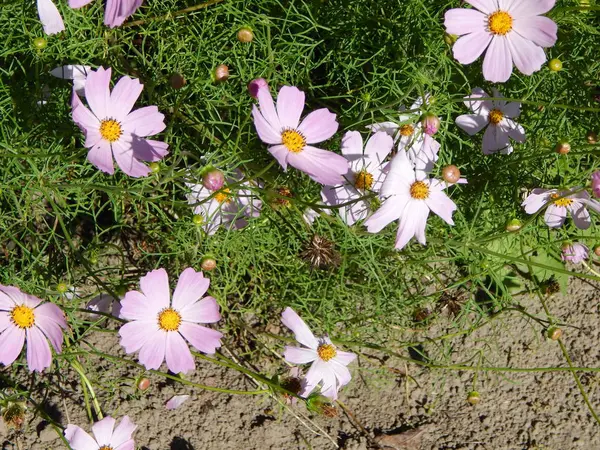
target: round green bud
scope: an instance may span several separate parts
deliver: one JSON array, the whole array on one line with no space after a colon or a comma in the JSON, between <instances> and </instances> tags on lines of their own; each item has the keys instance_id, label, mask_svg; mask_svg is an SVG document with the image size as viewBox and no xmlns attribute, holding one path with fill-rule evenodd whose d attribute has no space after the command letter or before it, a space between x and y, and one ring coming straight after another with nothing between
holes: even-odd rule
<instances>
[{"instance_id":1,"label":"round green bud","mask_svg":"<svg viewBox=\"0 0 600 450\"><path fill-rule=\"evenodd\" d=\"M149 165L150 170L154 173L158 173L160 170L160 164L157 162L151 162Z\"/></svg>"},{"instance_id":2,"label":"round green bud","mask_svg":"<svg viewBox=\"0 0 600 450\"><path fill-rule=\"evenodd\" d=\"M254 37L253 31L248 27L242 27L237 33L237 37L238 41L244 43L251 43Z\"/></svg>"},{"instance_id":3,"label":"round green bud","mask_svg":"<svg viewBox=\"0 0 600 450\"><path fill-rule=\"evenodd\" d=\"M550 339L555 341L559 340L562 336L563 333L561 329L557 327L550 327L547 331L547 335Z\"/></svg>"},{"instance_id":4,"label":"round green bud","mask_svg":"<svg viewBox=\"0 0 600 450\"><path fill-rule=\"evenodd\" d=\"M472 405L477 405L481 400L480 395L478 392L474 391L470 392L469 392L467 396L467 402L471 404Z\"/></svg>"},{"instance_id":5,"label":"round green bud","mask_svg":"<svg viewBox=\"0 0 600 450\"><path fill-rule=\"evenodd\" d=\"M192 220L195 225L202 225L204 221L204 217L202 215L198 214L197 214L193 216Z\"/></svg>"},{"instance_id":6,"label":"round green bud","mask_svg":"<svg viewBox=\"0 0 600 450\"><path fill-rule=\"evenodd\" d=\"M42 37L38 37L33 40L33 44L34 46L37 50L41 50L45 48L47 45L47 41L46 39Z\"/></svg>"},{"instance_id":7,"label":"round green bud","mask_svg":"<svg viewBox=\"0 0 600 450\"><path fill-rule=\"evenodd\" d=\"M561 71L563 67L563 63L558 59L557 60L556 58L549 61L548 66L551 71L556 72Z\"/></svg>"},{"instance_id":8,"label":"round green bud","mask_svg":"<svg viewBox=\"0 0 600 450\"><path fill-rule=\"evenodd\" d=\"M509 221L508 221L506 225L506 230L510 232L514 232L519 231L522 227L522 222L518 219L513 219Z\"/></svg>"},{"instance_id":9,"label":"round green bud","mask_svg":"<svg viewBox=\"0 0 600 450\"><path fill-rule=\"evenodd\" d=\"M58 285L57 283L56 290L61 294L65 294L68 290L68 285L65 283L59 283Z\"/></svg>"},{"instance_id":10,"label":"round green bud","mask_svg":"<svg viewBox=\"0 0 600 450\"><path fill-rule=\"evenodd\" d=\"M207 271L212 271L216 268L217 264L215 259L211 257L204 257L201 262L201 266L202 270Z\"/></svg>"}]
</instances>

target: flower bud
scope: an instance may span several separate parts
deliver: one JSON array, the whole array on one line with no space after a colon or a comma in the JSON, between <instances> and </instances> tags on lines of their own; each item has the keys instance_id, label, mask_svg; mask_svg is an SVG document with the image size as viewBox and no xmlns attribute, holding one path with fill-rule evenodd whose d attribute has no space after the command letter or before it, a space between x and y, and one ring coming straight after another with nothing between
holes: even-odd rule
<instances>
[{"instance_id":1,"label":"flower bud","mask_svg":"<svg viewBox=\"0 0 600 450\"><path fill-rule=\"evenodd\" d=\"M259 89L263 88L267 88L268 90L268 84L266 80L262 78L257 78L259 79L252 80L248 85L248 91L251 97L256 98L257 98L259 90Z\"/></svg>"},{"instance_id":2,"label":"flower bud","mask_svg":"<svg viewBox=\"0 0 600 450\"><path fill-rule=\"evenodd\" d=\"M169 80L170 84L173 89L179 89L183 88L186 84L187 83L185 79L182 75L178 73L174 73L170 78Z\"/></svg>"},{"instance_id":3,"label":"flower bud","mask_svg":"<svg viewBox=\"0 0 600 450\"><path fill-rule=\"evenodd\" d=\"M58 285L57 283L56 290L61 294L65 294L68 290L68 285L65 283L59 283Z\"/></svg>"},{"instance_id":4,"label":"flower bud","mask_svg":"<svg viewBox=\"0 0 600 450\"><path fill-rule=\"evenodd\" d=\"M160 164L157 162L151 162L149 165L150 170L154 173L158 173L160 170Z\"/></svg>"},{"instance_id":5,"label":"flower bud","mask_svg":"<svg viewBox=\"0 0 600 450\"><path fill-rule=\"evenodd\" d=\"M586 137L588 143L591 144L596 144L598 141L598 135L594 132L590 130L587 134Z\"/></svg>"},{"instance_id":6,"label":"flower bud","mask_svg":"<svg viewBox=\"0 0 600 450\"><path fill-rule=\"evenodd\" d=\"M195 214L192 220L194 224L199 226L203 224L204 220L204 217L200 214Z\"/></svg>"},{"instance_id":7,"label":"flower bud","mask_svg":"<svg viewBox=\"0 0 600 450\"><path fill-rule=\"evenodd\" d=\"M34 46L37 50L41 50L45 48L47 45L47 41L46 39L42 37L38 37L33 40L33 44Z\"/></svg>"},{"instance_id":8,"label":"flower bud","mask_svg":"<svg viewBox=\"0 0 600 450\"><path fill-rule=\"evenodd\" d=\"M208 272L213 271L216 267L216 261L214 258L208 257L204 257L201 262L201 269Z\"/></svg>"},{"instance_id":9,"label":"flower bud","mask_svg":"<svg viewBox=\"0 0 600 450\"><path fill-rule=\"evenodd\" d=\"M452 45L457 41L458 37L457 35L445 33L444 36L444 40L448 45Z\"/></svg>"},{"instance_id":10,"label":"flower bud","mask_svg":"<svg viewBox=\"0 0 600 450\"><path fill-rule=\"evenodd\" d=\"M237 38L240 42L245 43L251 43L254 37L253 31L248 27L242 27L237 33Z\"/></svg>"},{"instance_id":11,"label":"flower bud","mask_svg":"<svg viewBox=\"0 0 600 450\"><path fill-rule=\"evenodd\" d=\"M147 390L150 386L150 381L149 379L144 377L139 380L137 384L137 388L141 391L143 391Z\"/></svg>"},{"instance_id":12,"label":"flower bud","mask_svg":"<svg viewBox=\"0 0 600 450\"><path fill-rule=\"evenodd\" d=\"M422 123L423 132L428 135L431 136L435 135L438 131L440 126L440 119L436 116L432 114L426 114L422 120L421 125Z\"/></svg>"},{"instance_id":13,"label":"flower bud","mask_svg":"<svg viewBox=\"0 0 600 450\"><path fill-rule=\"evenodd\" d=\"M591 184L593 195L594 197L599 198L600 198L600 171L597 171L592 174L591 180L592 178Z\"/></svg>"},{"instance_id":14,"label":"flower bud","mask_svg":"<svg viewBox=\"0 0 600 450\"><path fill-rule=\"evenodd\" d=\"M589 251L588 247L580 243L576 243L564 242L562 248L561 258L563 262L570 262L574 264L578 264L588 259L589 255Z\"/></svg>"},{"instance_id":15,"label":"flower bud","mask_svg":"<svg viewBox=\"0 0 600 450\"><path fill-rule=\"evenodd\" d=\"M472 405L477 405L481 400L480 395L478 392L474 391L470 392L469 392L467 396L467 402L471 404Z\"/></svg>"},{"instance_id":16,"label":"flower bud","mask_svg":"<svg viewBox=\"0 0 600 450\"><path fill-rule=\"evenodd\" d=\"M563 333L561 329L557 327L550 327L547 331L547 335L550 339L555 341L559 340L562 336Z\"/></svg>"},{"instance_id":17,"label":"flower bud","mask_svg":"<svg viewBox=\"0 0 600 450\"><path fill-rule=\"evenodd\" d=\"M228 65L222 64L216 67L214 71L214 78L215 82L224 82L230 77Z\"/></svg>"},{"instance_id":18,"label":"flower bud","mask_svg":"<svg viewBox=\"0 0 600 450\"><path fill-rule=\"evenodd\" d=\"M564 155L568 154L571 150L571 145L566 141L561 141L556 145L555 150L556 152L562 155Z\"/></svg>"},{"instance_id":19,"label":"flower bud","mask_svg":"<svg viewBox=\"0 0 600 450\"><path fill-rule=\"evenodd\" d=\"M557 72L563 69L563 64L560 60L555 58L555 59L550 60L548 64L549 69L554 72Z\"/></svg>"},{"instance_id":20,"label":"flower bud","mask_svg":"<svg viewBox=\"0 0 600 450\"><path fill-rule=\"evenodd\" d=\"M519 231L522 227L522 222L518 219L513 219L508 222L507 223L505 229L510 232L514 232Z\"/></svg>"},{"instance_id":21,"label":"flower bud","mask_svg":"<svg viewBox=\"0 0 600 450\"><path fill-rule=\"evenodd\" d=\"M461 175L460 171L458 167L454 165L448 165L443 168L442 172L442 176L445 181L453 184L459 181Z\"/></svg>"},{"instance_id":22,"label":"flower bud","mask_svg":"<svg viewBox=\"0 0 600 450\"><path fill-rule=\"evenodd\" d=\"M216 169L211 169L203 175L202 183L204 187L212 191L216 191L222 188L224 184L224 175L220 170Z\"/></svg>"},{"instance_id":23,"label":"flower bud","mask_svg":"<svg viewBox=\"0 0 600 450\"><path fill-rule=\"evenodd\" d=\"M594 248L594 252L596 256L600 257L600 245L598 245Z\"/></svg>"}]
</instances>

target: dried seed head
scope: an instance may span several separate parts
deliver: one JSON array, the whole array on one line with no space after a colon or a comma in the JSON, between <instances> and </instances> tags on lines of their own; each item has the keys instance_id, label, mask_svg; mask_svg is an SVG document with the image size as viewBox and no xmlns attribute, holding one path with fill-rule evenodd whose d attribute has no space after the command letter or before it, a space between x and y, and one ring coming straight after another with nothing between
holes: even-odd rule
<instances>
[{"instance_id":1,"label":"dried seed head","mask_svg":"<svg viewBox=\"0 0 600 450\"><path fill-rule=\"evenodd\" d=\"M556 341L561 338L563 333L561 329L557 327L550 327L547 331L547 336L552 340Z\"/></svg>"},{"instance_id":2,"label":"dried seed head","mask_svg":"<svg viewBox=\"0 0 600 450\"><path fill-rule=\"evenodd\" d=\"M8 428L12 428L18 430L22 428L24 422L25 416L25 404L21 402L11 402L9 401L2 411L2 418Z\"/></svg>"},{"instance_id":3,"label":"dried seed head","mask_svg":"<svg viewBox=\"0 0 600 450\"><path fill-rule=\"evenodd\" d=\"M340 256L335 247L334 243L323 237L318 235L313 235L309 243L305 247L304 251L300 255L302 259L309 263L314 268L325 268L339 265L340 261Z\"/></svg>"},{"instance_id":4,"label":"dried seed head","mask_svg":"<svg viewBox=\"0 0 600 450\"><path fill-rule=\"evenodd\" d=\"M204 257L201 262L201 269L208 272L212 271L216 268L217 264L215 259L210 257Z\"/></svg>"},{"instance_id":5,"label":"dried seed head","mask_svg":"<svg viewBox=\"0 0 600 450\"><path fill-rule=\"evenodd\" d=\"M137 387L140 391L144 391L147 390L150 386L150 380L147 378L142 378L138 381L137 386Z\"/></svg>"},{"instance_id":6,"label":"dried seed head","mask_svg":"<svg viewBox=\"0 0 600 450\"><path fill-rule=\"evenodd\" d=\"M224 82L228 79L230 75L228 66L224 64L221 64L216 67L214 71L214 78L216 82Z\"/></svg>"},{"instance_id":7,"label":"dried seed head","mask_svg":"<svg viewBox=\"0 0 600 450\"><path fill-rule=\"evenodd\" d=\"M179 89L183 88L186 84L187 82L184 77L180 74L178 73L174 73L170 78L169 80L170 84L173 89Z\"/></svg>"},{"instance_id":8,"label":"dried seed head","mask_svg":"<svg viewBox=\"0 0 600 450\"><path fill-rule=\"evenodd\" d=\"M442 176L445 181L453 184L459 181L461 175L460 171L458 167L454 165L448 165L443 168L442 172Z\"/></svg>"},{"instance_id":9,"label":"dried seed head","mask_svg":"<svg viewBox=\"0 0 600 450\"><path fill-rule=\"evenodd\" d=\"M472 405L477 405L481 400L480 395L478 392L474 391L470 392L469 391L467 398L467 402L471 404Z\"/></svg>"},{"instance_id":10,"label":"dried seed head","mask_svg":"<svg viewBox=\"0 0 600 450\"><path fill-rule=\"evenodd\" d=\"M594 144L598 143L598 136L595 132L590 130L587 134L586 137L588 143L590 144Z\"/></svg>"},{"instance_id":11,"label":"dried seed head","mask_svg":"<svg viewBox=\"0 0 600 450\"><path fill-rule=\"evenodd\" d=\"M564 155L568 154L571 150L571 145L566 141L561 141L556 145L555 150L556 152L562 155Z\"/></svg>"},{"instance_id":12,"label":"dried seed head","mask_svg":"<svg viewBox=\"0 0 600 450\"><path fill-rule=\"evenodd\" d=\"M237 33L237 38L240 42L245 43L251 43L254 37L253 31L248 27L242 27Z\"/></svg>"}]
</instances>

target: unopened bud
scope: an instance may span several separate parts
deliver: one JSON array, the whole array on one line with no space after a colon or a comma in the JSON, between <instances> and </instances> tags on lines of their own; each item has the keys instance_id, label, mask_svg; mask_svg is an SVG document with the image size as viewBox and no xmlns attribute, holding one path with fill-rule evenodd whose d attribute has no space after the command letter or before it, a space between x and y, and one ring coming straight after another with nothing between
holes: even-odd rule
<instances>
[{"instance_id":1,"label":"unopened bud","mask_svg":"<svg viewBox=\"0 0 600 450\"><path fill-rule=\"evenodd\" d=\"M592 178L591 184L593 195L594 197L599 198L600 198L600 171L597 171L592 174L591 180Z\"/></svg>"},{"instance_id":2,"label":"unopened bud","mask_svg":"<svg viewBox=\"0 0 600 450\"><path fill-rule=\"evenodd\" d=\"M547 335L550 339L555 341L560 339L561 338L563 333L561 329L557 327L550 327L547 331Z\"/></svg>"},{"instance_id":3,"label":"unopened bud","mask_svg":"<svg viewBox=\"0 0 600 450\"><path fill-rule=\"evenodd\" d=\"M571 146L569 143L565 141L561 141L556 145L555 150L558 154L564 155L568 154L571 150Z\"/></svg>"},{"instance_id":4,"label":"unopened bud","mask_svg":"<svg viewBox=\"0 0 600 450\"><path fill-rule=\"evenodd\" d=\"M557 72L563 69L563 62L556 58L549 61L548 66L551 71Z\"/></svg>"},{"instance_id":5,"label":"unopened bud","mask_svg":"<svg viewBox=\"0 0 600 450\"><path fill-rule=\"evenodd\" d=\"M214 78L216 82L224 82L230 77L228 65L222 64L216 67L214 71Z\"/></svg>"},{"instance_id":6,"label":"unopened bud","mask_svg":"<svg viewBox=\"0 0 600 450\"><path fill-rule=\"evenodd\" d=\"M510 232L515 232L521 229L522 227L522 222L518 219L513 219L508 222L507 223L505 229Z\"/></svg>"},{"instance_id":7,"label":"unopened bud","mask_svg":"<svg viewBox=\"0 0 600 450\"><path fill-rule=\"evenodd\" d=\"M148 389L150 386L150 380L147 378L141 378L138 382L137 387L140 391L144 391Z\"/></svg>"},{"instance_id":8,"label":"unopened bud","mask_svg":"<svg viewBox=\"0 0 600 450\"><path fill-rule=\"evenodd\" d=\"M176 73L171 76L169 80L170 84L173 89L179 89L183 88L186 84L186 80L185 79L181 74L177 73Z\"/></svg>"},{"instance_id":9,"label":"unopened bud","mask_svg":"<svg viewBox=\"0 0 600 450\"><path fill-rule=\"evenodd\" d=\"M204 221L204 217L200 214L195 214L192 220L195 225L202 225Z\"/></svg>"},{"instance_id":10,"label":"unopened bud","mask_svg":"<svg viewBox=\"0 0 600 450\"><path fill-rule=\"evenodd\" d=\"M59 283L58 285L57 283L56 290L61 294L65 294L68 290L68 285L64 283Z\"/></svg>"},{"instance_id":11,"label":"unopened bud","mask_svg":"<svg viewBox=\"0 0 600 450\"><path fill-rule=\"evenodd\" d=\"M587 142L590 144L594 144L598 143L598 137L597 133L593 132L594 131L589 131L586 136Z\"/></svg>"},{"instance_id":12,"label":"unopened bud","mask_svg":"<svg viewBox=\"0 0 600 450\"><path fill-rule=\"evenodd\" d=\"M438 131L440 126L440 119L436 116L432 114L427 114L423 119L421 123L422 124L423 132L428 135L431 136L435 135Z\"/></svg>"},{"instance_id":13,"label":"unopened bud","mask_svg":"<svg viewBox=\"0 0 600 450\"><path fill-rule=\"evenodd\" d=\"M247 86L250 96L254 98L257 98L259 90L259 89L263 88L267 88L268 90L268 84L266 80L262 78L257 78L259 79L252 80Z\"/></svg>"},{"instance_id":14,"label":"unopened bud","mask_svg":"<svg viewBox=\"0 0 600 450\"><path fill-rule=\"evenodd\" d=\"M220 170L216 169L212 169L207 172L203 175L202 183L204 187L212 191L216 191L222 188L224 184L224 175Z\"/></svg>"},{"instance_id":15,"label":"unopened bud","mask_svg":"<svg viewBox=\"0 0 600 450\"><path fill-rule=\"evenodd\" d=\"M242 27L237 33L237 38L240 42L245 43L251 43L254 37L253 31L250 28L246 27Z\"/></svg>"},{"instance_id":16,"label":"unopened bud","mask_svg":"<svg viewBox=\"0 0 600 450\"><path fill-rule=\"evenodd\" d=\"M158 173L160 170L160 164L157 162L151 162L149 165L150 170L154 173Z\"/></svg>"},{"instance_id":17,"label":"unopened bud","mask_svg":"<svg viewBox=\"0 0 600 450\"><path fill-rule=\"evenodd\" d=\"M467 402L471 404L472 405L477 405L481 400L480 395L478 392L474 391L470 392L469 392L467 396Z\"/></svg>"},{"instance_id":18,"label":"unopened bud","mask_svg":"<svg viewBox=\"0 0 600 450\"><path fill-rule=\"evenodd\" d=\"M594 248L594 254L599 257L600 257L600 245L599 245Z\"/></svg>"},{"instance_id":19,"label":"unopened bud","mask_svg":"<svg viewBox=\"0 0 600 450\"><path fill-rule=\"evenodd\" d=\"M202 259L201 264L201 269L208 272L212 271L216 268L217 264L215 259L210 257L206 257Z\"/></svg>"},{"instance_id":20,"label":"unopened bud","mask_svg":"<svg viewBox=\"0 0 600 450\"><path fill-rule=\"evenodd\" d=\"M442 176L445 181L453 184L459 181L461 175L460 171L458 167L454 165L448 165L443 168L442 172Z\"/></svg>"}]
</instances>

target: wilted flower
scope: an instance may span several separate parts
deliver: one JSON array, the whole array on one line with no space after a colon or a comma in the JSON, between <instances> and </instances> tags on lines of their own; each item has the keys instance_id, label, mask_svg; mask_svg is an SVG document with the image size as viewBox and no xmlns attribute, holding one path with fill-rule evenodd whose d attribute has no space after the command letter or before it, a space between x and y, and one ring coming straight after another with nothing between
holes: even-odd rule
<instances>
[{"instance_id":1,"label":"wilted flower","mask_svg":"<svg viewBox=\"0 0 600 450\"><path fill-rule=\"evenodd\" d=\"M436 115L430 114L426 114L421 123L424 133L430 136L432 136L438 132L440 125L440 119Z\"/></svg>"},{"instance_id":2,"label":"wilted flower","mask_svg":"<svg viewBox=\"0 0 600 450\"><path fill-rule=\"evenodd\" d=\"M85 96L91 110L85 107L75 92L72 98L73 120L82 130L86 136L85 147L90 148L88 155L90 162L102 171L110 174L114 174L113 156L121 169L128 175L135 177L147 176L151 171L142 161L158 161L168 153L166 143L143 138L159 133L165 129L164 115L158 112L157 106L149 106L131 111L144 86L137 80L125 76L120 79L111 92L109 87L111 75L111 68L106 70L101 67L96 71L89 71L85 87Z\"/></svg>"},{"instance_id":3,"label":"wilted flower","mask_svg":"<svg viewBox=\"0 0 600 450\"><path fill-rule=\"evenodd\" d=\"M487 127L483 137L483 153L487 155L497 152L504 154L510 154L513 150L509 137L520 143L524 143L526 136L523 127L514 121L520 114L520 104L515 102L509 103L503 100L471 100L475 98L488 98L488 94L480 88L475 88L470 97L465 98L465 105L475 113L458 116L455 123L472 137L483 129ZM493 97L502 98L499 90L493 89Z\"/></svg>"},{"instance_id":4,"label":"wilted flower","mask_svg":"<svg viewBox=\"0 0 600 450\"><path fill-rule=\"evenodd\" d=\"M340 261L340 257L339 253L335 248L334 243L326 238L315 234L307 244L301 254L302 259L309 263L314 268L325 268L339 265Z\"/></svg>"},{"instance_id":5,"label":"wilted flower","mask_svg":"<svg viewBox=\"0 0 600 450\"><path fill-rule=\"evenodd\" d=\"M7 427L12 428L19 430L21 429L25 420L26 402L18 402L8 401L6 405L1 409L2 418Z\"/></svg>"},{"instance_id":6,"label":"wilted flower","mask_svg":"<svg viewBox=\"0 0 600 450\"><path fill-rule=\"evenodd\" d=\"M220 320L219 306L214 298L209 296L201 298L206 292L211 281L192 268L187 268L181 274L171 300L167 271L163 269L153 270L140 279L141 291L128 291L122 301L121 316L130 321L120 328L121 344L128 354L139 351L138 360L148 369L158 369L166 358L168 369L175 373L186 373L195 368L195 362L186 341L199 351L212 355L221 344L222 333L198 324L214 323Z\"/></svg>"},{"instance_id":7,"label":"wilted flower","mask_svg":"<svg viewBox=\"0 0 600 450\"><path fill-rule=\"evenodd\" d=\"M112 28L119 26L141 6L143 0L107 0L106 3L104 19L104 24ZM69 6L73 8L79 8L88 4L93 0L69 0Z\"/></svg>"},{"instance_id":8,"label":"wilted flower","mask_svg":"<svg viewBox=\"0 0 600 450\"><path fill-rule=\"evenodd\" d=\"M575 264L579 264L589 258L589 248L583 244L579 243L564 243L562 247L561 258L563 262L570 262Z\"/></svg>"},{"instance_id":9,"label":"wilted flower","mask_svg":"<svg viewBox=\"0 0 600 450\"><path fill-rule=\"evenodd\" d=\"M88 73L93 69L89 66L79 65L65 65L54 68L50 73L57 78L73 80L73 90L80 96L85 96L85 85Z\"/></svg>"},{"instance_id":10,"label":"wilted flower","mask_svg":"<svg viewBox=\"0 0 600 450\"><path fill-rule=\"evenodd\" d=\"M591 184L593 196L597 198L600 198L600 171L597 171L592 174L591 180L592 178Z\"/></svg>"},{"instance_id":11,"label":"wilted flower","mask_svg":"<svg viewBox=\"0 0 600 450\"><path fill-rule=\"evenodd\" d=\"M284 356L287 361L294 364L303 364L312 363L311 367L307 373L305 379L306 383L300 395L305 396L309 395L318 384L322 383L321 391L323 395L333 400L337 399L339 389L350 382L352 376L346 366L356 358L355 354L338 350L327 336L316 338L305 323L294 310L288 307L282 314L282 322L294 332L296 340L305 347L296 347L286 346Z\"/></svg>"},{"instance_id":12,"label":"wilted flower","mask_svg":"<svg viewBox=\"0 0 600 450\"><path fill-rule=\"evenodd\" d=\"M45 33L49 35L57 34L65 29L64 23L59 11L52 0L37 0L37 4L38 14Z\"/></svg>"},{"instance_id":13,"label":"wilted flower","mask_svg":"<svg viewBox=\"0 0 600 450\"><path fill-rule=\"evenodd\" d=\"M600 214L600 203L591 199L587 192L578 187L569 190L547 189L533 189L531 194L526 198L522 205L528 214L534 214L542 208L546 208L544 219L547 225L552 228L557 228L562 226L566 220L567 212L571 214L574 223L577 228L586 229L590 227L591 223L591 219L586 207L589 207Z\"/></svg>"},{"instance_id":14,"label":"wilted flower","mask_svg":"<svg viewBox=\"0 0 600 450\"><path fill-rule=\"evenodd\" d=\"M288 376L284 378L281 382L281 386L288 391L298 395L304 390L305 386L305 381L302 376L301 371L299 367L293 366L289 371ZM284 392L284 397L287 404L295 405L297 404L298 398Z\"/></svg>"},{"instance_id":15,"label":"wilted flower","mask_svg":"<svg viewBox=\"0 0 600 450\"><path fill-rule=\"evenodd\" d=\"M115 429L116 420L109 416L93 424L92 429L94 437L91 436L81 428L75 425L69 424L65 430L64 435L73 450L134 450L135 443L131 436L137 427L127 416L123 417L119 425Z\"/></svg>"},{"instance_id":16,"label":"wilted flower","mask_svg":"<svg viewBox=\"0 0 600 450\"><path fill-rule=\"evenodd\" d=\"M63 331L67 326L64 315L59 307L51 303L44 303L37 297L24 293L15 287L0 285L0 342L0 363L7 366L13 363L21 353L26 340L27 344L27 364L30 372L36 371L41 372L52 364L52 355L48 342L49 340L56 353L61 353L63 338Z\"/></svg>"},{"instance_id":17,"label":"wilted flower","mask_svg":"<svg viewBox=\"0 0 600 450\"><path fill-rule=\"evenodd\" d=\"M328 139L336 133L339 125L334 114L325 108L314 111L309 114L300 123L300 118L304 108L305 94L296 87L284 86L279 92L276 107L268 88L260 88L257 95L260 109L253 105L253 111L254 123L261 140L270 145L269 152L274 156L286 172L288 164L304 172L315 181L324 185L337 185L344 181L343 176L348 172L348 163L343 156L311 146Z\"/></svg>"},{"instance_id":18,"label":"wilted flower","mask_svg":"<svg viewBox=\"0 0 600 450\"><path fill-rule=\"evenodd\" d=\"M510 78L514 64L524 75L530 75L539 70L547 59L543 47L553 47L557 39L557 26L554 21L541 15L550 11L555 4L555 0L521 0L515 1L493 0L465 0L475 8L469 9L458 8L447 11L445 15L445 24L447 33L461 36L453 46L454 57L462 64L471 64L487 49L483 65L483 74L486 80L493 82L505 82Z\"/></svg>"},{"instance_id":19,"label":"wilted flower","mask_svg":"<svg viewBox=\"0 0 600 450\"><path fill-rule=\"evenodd\" d=\"M339 208L339 213L343 221L349 225L353 225L357 221L365 218L370 212L370 200L358 200L371 192L378 193L385 178L384 166L387 165L386 159L393 147L393 138L381 131L372 135L365 147L360 132L352 131L345 134L342 141L342 154L348 159L350 168L345 176L345 183L336 187L325 187L322 191L322 197L325 204L330 205L344 205Z\"/></svg>"}]
</instances>

